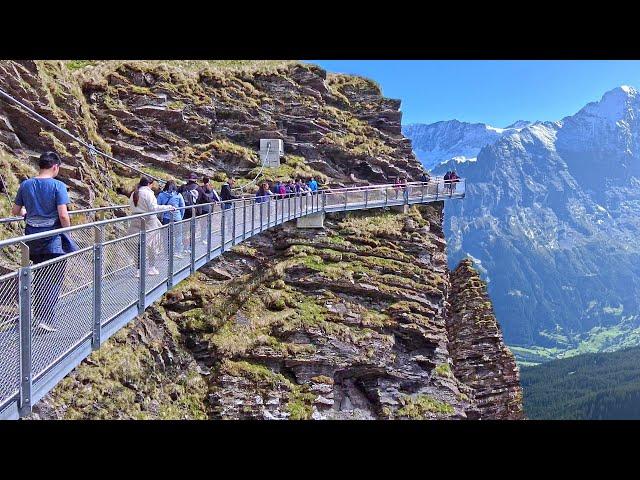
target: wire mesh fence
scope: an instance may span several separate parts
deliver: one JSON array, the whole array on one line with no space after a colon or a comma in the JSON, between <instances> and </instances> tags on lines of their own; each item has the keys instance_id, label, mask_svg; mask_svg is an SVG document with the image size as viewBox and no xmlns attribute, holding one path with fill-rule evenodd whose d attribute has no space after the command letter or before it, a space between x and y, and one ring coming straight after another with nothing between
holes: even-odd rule
<instances>
[{"instance_id":1,"label":"wire mesh fence","mask_svg":"<svg viewBox=\"0 0 640 480\"><path fill-rule=\"evenodd\" d=\"M17 393L19 389L20 350L18 296L18 272L0 277L0 405Z\"/></svg>"},{"instance_id":2,"label":"wire mesh fence","mask_svg":"<svg viewBox=\"0 0 640 480\"><path fill-rule=\"evenodd\" d=\"M139 252L139 235L134 234L127 237L109 242L103 245L102 250L103 265L101 286L102 290L101 315L101 323L104 325L123 311L135 304L139 298L139 279L136 275L138 274Z\"/></svg>"},{"instance_id":3,"label":"wire mesh fence","mask_svg":"<svg viewBox=\"0 0 640 480\"><path fill-rule=\"evenodd\" d=\"M86 272L93 272L93 248L87 248L32 267L31 297L32 372L34 380L61 357L69 351L82 340L91 335L93 322L93 277Z\"/></svg>"},{"instance_id":4,"label":"wire mesh fence","mask_svg":"<svg viewBox=\"0 0 640 480\"><path fill-rule=\"evenodd\" d=\"M146 244L145 248L146 260L146 271L144 274L147 279L145 285L146 290L145 293L149 293L160 285L168 280L169 258L169 226L166 225L146 232Z\"/></svg>"},{"instance_id":5,"label":"wire mesh fence","mask_svg":"<svg viewBox=\"0 0 640 480\"><path fill-rule=\"evenodd\" d=\"M218 250L221 246L221 237L222 225L221 223L222 213L219 206L216 205L217 208L214 208L211 221L212 222L211 229L211 250Z\"/></svg>"},{"instance_id":6,"label":"wire mesh fence","mask_svg":"<svg viewBox=\"0 0 640 480\"><path fill-rule=\"evenodd\" d=\"M207 255L207 247L208 243L207 239L208 225L208 216L206 214L196 218L195 222L196 226L195 247L195 260L198 260Z\"/></svg>"},{"instance_id":7,"label":"wire mesh fence","mask_svg":"<svg viewBox=\"0 0 640 480\"><path fill-rule=\"evenodd\" d=\"M190 243L191 233L191 219L187 219L174 223L174 273L177 273L190 265L191 241Z\"/></svg>"}]
</instances>

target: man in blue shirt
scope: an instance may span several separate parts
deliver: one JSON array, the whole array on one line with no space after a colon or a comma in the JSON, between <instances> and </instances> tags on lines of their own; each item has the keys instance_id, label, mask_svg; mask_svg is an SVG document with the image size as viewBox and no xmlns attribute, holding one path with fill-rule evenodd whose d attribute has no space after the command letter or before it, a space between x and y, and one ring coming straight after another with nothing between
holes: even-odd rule
<instances>
[{"instance_id":1,"label":"man in blue shirt","mask_svg":"<svg viewBox=\"0 0 640 480\"><path fill-rule=\"evenodd\" d=\"M318 188L318 185L316 180L315 180L313 176L309 181L307 185L308 185L312 193L313 193L317 192Z\"/></svg>"},{"instance_id":2,"label":"man in blue shirt","mask_svg":"<svg viewBox=\"0 0 640 480\"><path fill-rule=\"evenodd\" d=\"M23 181L18 189L11 215L25 215L25 234L28 235L71 226L67 206L69 199L66 185L55 178L59 172L61 161L57 153L51 151L41 154L39 161L39 173L36 177ZM34 312L42 312L39 327L47 331L56 331L51 325L53 322L60 289L63 281L66 261L62 261L56 268L51 268L34 276L32 303ZM74 241L65 233L27 242L30 259L36 264L70 253L78 249Z\"/></svg>"}]
</instances>

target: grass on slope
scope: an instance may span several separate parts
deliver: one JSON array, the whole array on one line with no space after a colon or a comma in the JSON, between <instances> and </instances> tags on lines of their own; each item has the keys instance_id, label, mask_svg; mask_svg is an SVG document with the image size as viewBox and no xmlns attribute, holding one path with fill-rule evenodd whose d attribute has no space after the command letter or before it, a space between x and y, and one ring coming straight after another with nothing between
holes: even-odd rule
<instances>
[{"instance_id":1,"label":"grass on slope","mask_svg":"<svg viewBox=\"0 0 640 480\"><path fill-rule=\"evenodd\" d=\"M612 352L627 348L640 346L640 329L637 325L638 320L636 316L630 316L624 318L620 324L609 326L601 326L595 327L585 333L568 338L562 335L544 332L540 334L558 342L555 347L509 345L516 358L518 364L522 367L536 365L553 360L572 357L583 354L590 353Z\"/></svg>"},{"instance_id":2,"label":"grass on slope","mask_svg":"<svg viewBox=\"0 0 640 480\"><path fill-rule=\"evenodd\" d=\"M298 62L289 60L146 60L142 61L138 60L63 60L63 62L68 69L75 72L82 70L82 73L87 73L96 68L114 70L122 64L138 64L143 65L147 68L162 65L172 67L186 73L196 74L203 70L216 71L230 71L228 70L253 72L262 71L270 71Z\"/></svg>"}]
</instances>

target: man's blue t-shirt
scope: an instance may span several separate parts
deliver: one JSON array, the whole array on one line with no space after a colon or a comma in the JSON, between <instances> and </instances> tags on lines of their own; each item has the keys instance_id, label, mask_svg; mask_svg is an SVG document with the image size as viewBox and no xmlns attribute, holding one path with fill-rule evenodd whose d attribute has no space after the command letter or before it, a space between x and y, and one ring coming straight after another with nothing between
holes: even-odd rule
<instances>
[{"instance_id":1,"label":"man's blue t-shirt","mask_svg":"<svg viewBox=\"0 0 640 480\"><path fill-rule=\"evenodd\" d=\"M312 180L308 182L308 185L311 191L314 192L318 190L318 185L316 181L314 180Z\"/></svg>"},{"instance_id":2,"label":"man's blue t-shirt","mask_svg":"<svg viewBox=\"0 0 640 480\"><path fill-rule=\"evenodd\" d=\"M58 219L58 214L57 207L60 205L65 205L69 203L69 199L66 185L61 181L51 178L32 178L22 182L18 190L15 200L15 204L26 208L26 223L32 226L43 227L53 226Z\"/></svg>"}]
</instances>

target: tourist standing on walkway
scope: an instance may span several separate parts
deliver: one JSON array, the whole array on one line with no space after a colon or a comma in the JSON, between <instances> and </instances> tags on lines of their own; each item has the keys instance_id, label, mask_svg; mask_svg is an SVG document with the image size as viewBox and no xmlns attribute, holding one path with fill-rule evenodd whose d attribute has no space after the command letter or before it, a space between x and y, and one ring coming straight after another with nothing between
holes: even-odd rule
<instances>
[{"instance_id":1,"label":"tourist standing on walkway","mask_svg":"<svg viewBox=\"0 0 640 480\"><path fill-rule=\"evenodd\" d=\"M255 199L255 203L261 203L266 202L268 201L271 194L269 187L267 182L263 182L260 186L256 194Z\"/></svg>"},{"instance_id":2,"label":"tourist standing on walkway","mask_svg":"<svg viewBox=\"0 0 640 480\"><path fill-rule=\"evenodd\" d=\"M220 197L213 187L210 184L210 179L206 176L202 178L202 186L200 187L201 197L202 203L217 203L221 201ZM212 205L207 205L202 207L201 208L201 213L208 213L212 211Z\"/></svg>"},{"instance_id":3,"label":"tourist standing on walkway","mask_svg":"<svg viewBox=\"0 0 640 480\"><path fill-rule=\"evenodd\" d=\"M175 211L164 211L161 221L163 225L169 224L172 218L174 222L179 222L183 219L185 203L182 195L178 193L175 181L169 180L165 185L162 191L158 195L157 199L158 205L167 205L175 207ZM174 244L174 254L179 258L184 258L183 229L183 223L176 223L173 228Z\"/></svg>"},{"instance_id":4,"label":"tourist standing on walkway","mask_svg":"<svg viewBox=\"0 0 640 480\"><path fill-rule=\"evenodd\" d=\"M40 233L70 226L70 219L67 207L69 199L66 185L55 178L59 172L61 161L56 152L49 151L42 154L39 159L39 172L37 176L22 182L17 192L11 215L25 215L25 235ZM50 267L46 267L34 273L33 284L33 295L34 315L41 317L34 319L42 331L55 331L55 312L66 269L66 261L60 261ZM27 242L29 249L29 259L36 264L76 251L78 247L68 234L63 233Z\"/></svg>"},{"instance_id":5,"label":"tourist standing on walkway","mask_svg":"<svg viewBox=\"0 0 640 480\"><path fill-rule=\"evenodd\" d=\"M197 183L198 175L195 173L190 173L187 183L179 187L178 191L183 197L186 207L192 207L198 204L206 203L202 193L201 187ZM182 219L187 219L200 214L200 208L186 208Z\"/></svg>"},{"instance_id":6,"label":"tourist standing on walkway","mask_svg":"<svg viewBox=\"0 0 640 480\"><path fill-rule=\"evenodd\" d=\"M147 270L147 275L158 275L157 262L157 256L160 251L162 244L162 240L159 231L154 229L158 228L162 226L156 215L147 215L149 216L131 220L127 235L141 232L144 228L145 231L155 230L151 232L147 233L146 240ZM155 212L171 211L175 211L175 207L170 205L158 205L155 195L151 187L153 183L153 179L143 176L140 180L136 188L130 196L130 204L133 215ZM138 268L137 277L141 274Z\"/></svg>"},{"instance_id":7,"label":"tourist standing on walkway","mask_svg":"<svg viewBox=\"0 0 640 480\"><path fill-rule=\"evenodd\" d=\"M459 177L454 169L451 173L450 178L450 188L451 192L449 193L453 194L454 193L456 189L456 185L459 181Z\"/></svg>"},{"instance_id":8,"label":"tourist standing on walkway","mask_svg":"<svg viewBox=\"0 0 640 480\"><path fill-rule=\"evenodd\" d=\"M401 193L402 187L402 181L400 176L397 176L395 182L394 181L395 198L397 201L400 191Z\"/></svg>"},{"instance_id":9,"label":"tourist standing on walkway","mask_svg":"<svg viewBox=\"0 0 640 480\"><path fill-rule=\"evenodd\" d=\"M220 196L223 203L223 208L226 209L231 208L232 204L231 201L237 199L238 197L233 195L231 190L235 182L234 177L229 177L227 181L222 185L221 190L221 194Z\"/></svg>"},{"instance_id":10,"label":"tourist standing on walkway","mask_svg":"<svg viewBox=\"0 0 640 480\"><path fill-rule=\"evenodd\" d=\"M423 185L430 181L428 174L424 171L423 171L420 177L420 182L424 183L421 186L421 192L423 196L430 193L428 187L428 185Z\"/></svg>"},{"instance_id":11,"label":"tourist standing on walkway","mask_svg":"<svg viewBox=\"0 0 640 480\"><path fill-rule=\"evenodd\" d=\"M285 198L286 192L286 186L285 182L283 182L279 184L279 185L277 193L279 196L279 198Z\"/></svg>"},{"instance_id":12,"label":"tourist standing on walkway","mask_svg":"<svg viewBox=\"0 0 640 480\"><path fill-rule=\"evenodd\" d=\"M280 181L276 179L272 187L272 193L277 194L275 195L279 194L280 188Z\"/></svg>"},{"instance_id":13,"label":"tourist standing on walkway","mask_svg":"<svg viewBox=\"0 0 640 480\"><path fill-rule=\"evenodd\" d=\"M201 207L196 207L196 205L206 203L202 188L197 184L198 176L196 173L191 173L188 178L187 183L178 188L178 192L182 195L185 202L185 210L183 215L183 219L189 219L202 214ZM188 235L183 235L183 242L185 250L190 251L190 234ZM201 234L199 224L196 222L196 238L200 238Z\"/></svg>"},{"instance_id":14,"label":"tourist standing on walkway","mask_svg":"<svg viewBox=\"0 0 640 480\"><path fill-rule=\"evenodd\" d=\"M444 176L443 178L444 182L445 192L449 192L450 195L452 193L452 189L451 185L452 185L451 177L452 173L451 171L447 171Z\"/></svg>"},{"instance_id":15,"label":"tourist standing on walkway","mask_svg":"<svg viewBox=\"0 0 640 480\"><path fill-rule=\"evenodd\" d=\"M295 195L296 192L295 185L292 179L290 179L285 186L285 188L286 198L290 198Z\"/></svg>"},{"instance_id":16,"label":"tourist standing on walkway","mask_svg":"<svg viewBox=\"0 0 640 480\"><path fill-rule=\"evenodd\" d=\"M312 176L308 183L308 186L312 193L313 193L317 192L318 188L318 183Z\"/></svg>"}]
</instances>

